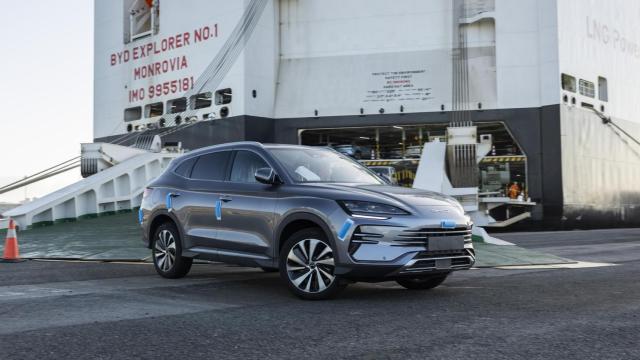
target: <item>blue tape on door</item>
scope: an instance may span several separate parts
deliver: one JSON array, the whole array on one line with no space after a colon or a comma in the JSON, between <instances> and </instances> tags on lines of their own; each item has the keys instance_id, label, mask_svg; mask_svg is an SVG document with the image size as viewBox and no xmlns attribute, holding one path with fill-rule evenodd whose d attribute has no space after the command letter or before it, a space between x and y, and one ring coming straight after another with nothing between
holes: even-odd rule
<instances>
[{"instance_id":1,"label":"blue tape on door","mask_svg":"<svg viewBox=\"0 0 640 360\"><path fill-rule=\"evenodd\" d=\"M221 208L222 204L221 200L217 200L215 206L215 215L217 220L219 221L221 220L222 210Z\"/></svg>"},{"instance_id":2,"label":"blue tape on door","mask_svg":"<svg viewBox=\"0 0 640 360\"><path fill-rule=\"evenodd\" d=\"M169 193L166 196L166 207L168 211L171 211L172 209L172 202L173 194Z\"/></svg>"}]
</instances>

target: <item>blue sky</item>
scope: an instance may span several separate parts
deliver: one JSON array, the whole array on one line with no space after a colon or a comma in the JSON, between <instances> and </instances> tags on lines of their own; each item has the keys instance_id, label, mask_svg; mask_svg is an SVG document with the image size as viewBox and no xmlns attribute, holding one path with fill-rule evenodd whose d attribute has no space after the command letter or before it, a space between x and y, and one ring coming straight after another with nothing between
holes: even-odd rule
<instances>
[{"instance_id":1,"label":"blue sky","mask_svg":"<svg viewBox=\"0 0 640 360\"><path fill-rule=\"evenodd\" d=\"M66 0L58 1L26 0L16 1L0 0L0 35L0 104L3 109L0 121L0 184L4 184L80 154L80 143L92 141L93 63L93 0ZM80 178L78 169L40 184L27 187L27 197L40 196ZM0 201L17 201L25 197L25 190L0 195Z\"/></svg>"}]
</instances>

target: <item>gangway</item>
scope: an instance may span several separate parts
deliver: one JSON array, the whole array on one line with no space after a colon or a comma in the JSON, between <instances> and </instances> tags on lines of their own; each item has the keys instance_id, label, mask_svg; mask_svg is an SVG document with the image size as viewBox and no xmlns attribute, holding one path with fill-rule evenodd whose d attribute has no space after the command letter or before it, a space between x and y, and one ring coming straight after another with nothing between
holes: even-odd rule
<instances>
[{"instance_id":1,"label":"gangway","mask_svg":"<svg viewBox=\"0 0 640 360\"><path fill-rule=\"evenodd\" d=\"M49 178L76 168L80 166L80 157L75 157L73 158L46 169L4 186L0 187L0 195L26 186Z\"/></svg>"},{"instance_id":2,"label":"gangway","mask_svg":"<svg viewBox=\"0 0 640 360\"><path fill-rule=\"evenodd\" d=\"M160 174L174 158L180 155L182 151L178 149L169 150L165 149L155 152L111 144L96 144L83 144L83 171L91 171L91 175L77 182L45 196L5 212L2 216L14 218L19 227L24 229L32 226L47 225L81 218L127 211L140 206L144 189L148 183ZM24 186L25 182L4 188L8 189L16 186Z\"/></svg>"}]
</instances>

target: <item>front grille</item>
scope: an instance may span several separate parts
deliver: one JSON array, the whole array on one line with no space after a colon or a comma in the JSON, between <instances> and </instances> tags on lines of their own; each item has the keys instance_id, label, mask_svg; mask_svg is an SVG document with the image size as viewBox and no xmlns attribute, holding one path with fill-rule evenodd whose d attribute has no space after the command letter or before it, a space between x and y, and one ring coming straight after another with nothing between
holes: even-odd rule
<instances>
[{"instance_id":1,"label":"front grille","mask_svg":"<svg viewBox=\"0 0 640 360\"><path fill-rule=\"evenodd\" d=\"M416 255L415 259L427 259L434 258L449 257L466 256L470 254L464 249L462 249L458 251L446 250L448 251L427 251L421 252Z\"/></svg>"},{"instance_id":2,"label":"front grille","mask_svg":"<svg viewBox=\"0 0 640 360\"><path fill-rule=\"evenodd\" d=\"M429 272L437 270L456 270L469 269L475 262L475 258L472 251L468 250L461 251L451 251L445 254L443 253L438 254L431 252L421 252L413 259L411 264L400 271L401 274Z\"/></svg>"},{"instance_id":3,"label":"front grille","mask_svg":"<svg viewBox=\"0 0 640 360\"><path fill-rule=\"evenodd\" d=\"M461 236L464 238L464 242L471 242L472 238L472 234L471 229L465 227L461 228L450 229L432 228L426 228L414 230L404 230L394 241L397 245L395 246L428 246L429 239L448 237L457 237Z\"/></svg>"},{"instance_id":4,"label":"front grille","mask_svg":"<svg viewBox=\"0 0 640 360\"><path fill-rule=\"evenodd\" d=\"M405 268L399 273L409 273L428 272L436 270L454 270L467 269L471 267L474 263L473 259L469 257L461 257L459 258L453 258L443 267L439 267L438 260L421 260L417 262L411 266Z\"/></svg>"}]
</instances>

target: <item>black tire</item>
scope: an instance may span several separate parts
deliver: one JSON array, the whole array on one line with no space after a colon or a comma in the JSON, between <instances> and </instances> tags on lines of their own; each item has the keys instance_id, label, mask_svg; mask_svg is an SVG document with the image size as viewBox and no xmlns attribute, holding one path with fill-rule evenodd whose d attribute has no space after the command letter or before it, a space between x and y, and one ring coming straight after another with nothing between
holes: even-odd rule
<instances>
[{"instance_id":1,"label":"black tire","mask_svg":"<svg viewBox=\"0 0 640 360\"><path fill-rule=\"evenodd\" d=\"M298 231L289 237L285 242L281 250L279 258L279 268L281 277L292 293L302 299L309 300L322 300L331 298L335 296L346 287L346 283L334 274L335 266L335 247L327 238L323 231L315 227ZM305 258L299 246L305 247L310 246L304 250L308 252L314 242L314 252L310 258ZM295 246L293 254L306 265L295 262L289 259L289 254ZM297 286L293 281L303 279ZM328 246L330 253L324 254ZM292 270L299 267L301 270ZM330 281L329 286L325 285ZM327 273L332 277L326 276Z\"/></svg>"},{"instance_id":2,"label":"black tire","mask_svg":"<svg viewBox=\"0 0 640 360\"><path fill-rule=\"evenodd\" d=\"M179 232L174 223L168 222L159 226L155 232L152 241L152 257L155 269L160 276L171 279L177 279L186 276L190 270L194 259L190 258L182 257L182 244ZM168 236L172 236L174 247L170 245ZM163 248L169 249L163 253ZM165 245L163 247L163 241Z\"/></svg>"},{"instance_id":3,"label":"black tire","mask_svg":"<svg viewBox=\"0 0 640 360\"><path fill-rule=\"evenodd\" d=\"M397 279L396 282L400 285L407 289L412 290L427 290L432 289L439 286L445 281L449 274L441 274L439 275L434 275L422 277L414 278L405 278Z\"/></svg>"}]
</instances>

